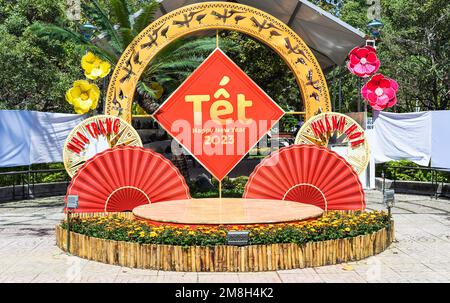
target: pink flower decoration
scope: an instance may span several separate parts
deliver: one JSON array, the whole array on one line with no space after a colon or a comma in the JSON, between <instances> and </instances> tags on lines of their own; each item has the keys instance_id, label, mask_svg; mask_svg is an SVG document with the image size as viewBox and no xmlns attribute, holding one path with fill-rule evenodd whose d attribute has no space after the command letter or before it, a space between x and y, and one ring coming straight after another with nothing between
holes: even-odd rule
<instances>
[{"instance_id":1,"label":"pink flower decoration","mask_svg":"<svg viewBox=\"0 0 450 303\"><path fill-rule=\"evenodd\" d=\"M396 97L396 93L398 89L398 85L396 81L388 78L381 74L376 74L362 87L361 92L364 99L368 100L372 108L379 111L384 109L387 107L391 107L395 105L397 100Z\"/></svg>"},{"instance_id":2,"label":"pink flower decoration","mask_svg":"<svg viewBox=\"0 0 450 303\"><path fill-rule=\"evenodd\" d=\"M354 74L360 77L366 78L373 74L378 70L380 66L380 62L377 57L375 48L370 46L366 46L361 48L355 47L349 54L349 61L347 65L348 69Z\"/></svg>"}]
</instances>

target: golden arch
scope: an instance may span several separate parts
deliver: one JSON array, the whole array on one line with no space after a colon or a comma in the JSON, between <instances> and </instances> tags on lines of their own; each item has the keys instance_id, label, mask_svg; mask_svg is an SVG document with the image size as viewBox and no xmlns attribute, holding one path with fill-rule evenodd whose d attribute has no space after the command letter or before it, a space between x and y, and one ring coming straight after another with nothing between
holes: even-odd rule
<instances>
[{"instance_id":1,"label":"golden arch","mask_svg":"<svg viewBox=\"0 0 450 303\"><path fill-rule=\"evenodd\" d=\"M204 2L183 7L173 11L159 18L142 31L130 44L122 55L112 75L107 93L105 105L105 114L119 116L129 122L131 121L131 112L133 97L137 83L146 66L162 49L173 41L177 39L197 31L222 29L238 31L251 36L268 45L281 56L293 72L299 85L304 102L305 114L307 119L318 113L331 111L331 104L326 80L318 63L311 51L300 37L285 24L271 15L252 7L240 4L224 2Z\"/></svg>"}]
</instances>

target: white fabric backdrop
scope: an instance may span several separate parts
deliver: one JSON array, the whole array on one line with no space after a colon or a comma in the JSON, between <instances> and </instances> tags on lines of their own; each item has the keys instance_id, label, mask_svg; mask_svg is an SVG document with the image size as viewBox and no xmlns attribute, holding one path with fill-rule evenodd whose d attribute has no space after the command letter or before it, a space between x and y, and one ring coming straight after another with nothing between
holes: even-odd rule
<instances>
[{"instance_id":1,"label":"white fabric backdrop","mask_svg":"<svg viewBox=\"0 0 450 303\"><path fill-rule=\"evenodd\" d=\"M62 152L65 139L73 128L84 119L84 115L65 114L15 110L0 110L0 167L11 167L39 163L62 162Z\"/></svg>"},{"instance_id":2,"label":"white fabric backdrop","mask_svg":"<svg viewBox=\"0 0 450 303\"><path fill-rule=\"evenodd\" d=\"M431 166L435 167L444 168L450 168L450 111L431 111L432 117L432 131L431 142L432 146L431 155Z\"/></svg>"},{"instance_id":3,"label":"white fabric backdrop","mask_svg":"<svg viewBox=\"0 0 450 303\"><path fill-rule=\"evenodd\" d=\"M430 161L432 148L431 143L432 132L431 121L432 117L431 112L406 113L402 114L381 112L375 120L374 125L373 133L370 137L370 145L374 158L377 163L404 159L412 161L420 165L427 166Z\"/></svg>"}]
</instances>

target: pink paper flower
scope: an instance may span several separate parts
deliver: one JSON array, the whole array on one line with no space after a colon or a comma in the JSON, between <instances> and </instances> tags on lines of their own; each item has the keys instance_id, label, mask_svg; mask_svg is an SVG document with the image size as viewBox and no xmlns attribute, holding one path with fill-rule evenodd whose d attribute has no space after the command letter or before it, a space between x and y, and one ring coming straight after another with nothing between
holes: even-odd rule
<instances>
[{"instance_id":1,"label":"pink paper flower","mask_svg":"<svg viewBox=\"0 0 450 303\"><path fill-rule=\"evenodd\" d=\"M354 74L360 77L366 78L373 74L378 70L380 66L380 62L376 55L376 49L370 46L366 46L361 48L355 47L349 54L349 60L347 66L350 71Z\"/></svg>"},{"instance_id":2,"label":"pink paper flower","mask_svg":"<svg viewBox=\"0 0 450 303\"><path fill-rule=\"evenodd\" d=\"M391 107L395 105L397 100L396 97L396 93L398 89L398 85L396 81L388 78L381 74L376 74L362 87L361 91L362 95L369 103L373 109L378 110L382 110L387 107Z\"/></svg>"}]
</instances>

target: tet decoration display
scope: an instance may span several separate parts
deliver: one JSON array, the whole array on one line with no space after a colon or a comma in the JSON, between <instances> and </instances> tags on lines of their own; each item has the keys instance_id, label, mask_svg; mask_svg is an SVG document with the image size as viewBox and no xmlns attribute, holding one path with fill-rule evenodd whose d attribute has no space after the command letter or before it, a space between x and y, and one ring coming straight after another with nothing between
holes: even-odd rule
<instances>
[{"instance_id":1,"label":"tet decoration display","mask_svg":"<svg viewBox=\"0 0 450 303\"><path fill-rule=\"evenodd\" d=\"M179 170L165 157L148 149L130 146L120 146L102 152L86 162L78 171L72 180L67 190L66 199L70 195L78 195L79 205L75 212L117 212L130 211L140 205L162 201L190 199L189 188Z\"/></svg>"},{"instance_id":2,"label":"tet decoration display","mask_svg":"<svg viewBox=\"0 0 450 303\"><path fill-rule=\"evenodd\" d=\"M271 129L284 114L283 110L225 54L220 49L216 49L159 108L153 115L160 125L200 162L216 179L222 180L260 139Z\"/></svg>"},{"instance_id":3,"label":"tet decoration display","mask_svg":"<svg viewBox=\"0 0 450 303\"><path fill-rule=\"evenodd\" d=\"M326 210L365 210L365 195L357 173L353 169L342 157L327 148L314 145L293 145L282 149L266 158L258 165L250 176L244 191L243 198L266 199L273 199L293 201L314 205Z\"/></svg>"},{"instance_id":4,"label":"tet decoration display","mask_svg":"<svg viewBox=\"0 0 450 303\"><path fill-rule=\"evenodd\" d=\"M126 145L129 146L138 146L142 147L142 142L138 133L132 126L121 118L108 115L97 115L84 120L71 131L65 142L63 150L63 160L65 168L70 177L74 176L77 171L85 162L96 154L116 146Z\"/></svg>"},{"instance_id":5,"label":"tet decoration display","mask_svg":"<svg viewBox=\"0 0 450 303\"><path fill-rule=\"evenodd\" d=\"M312 144L330 148L335 147L342 150L339 154L344 157L347 162L353 167L357 174L363 173L367 167L370 159L370 150L368 141L365 135L364 129L352 118L344 114L333 112L328 112L314 116L305 122L297 134L294 144Z\"/></svg>"}]
</instances>

